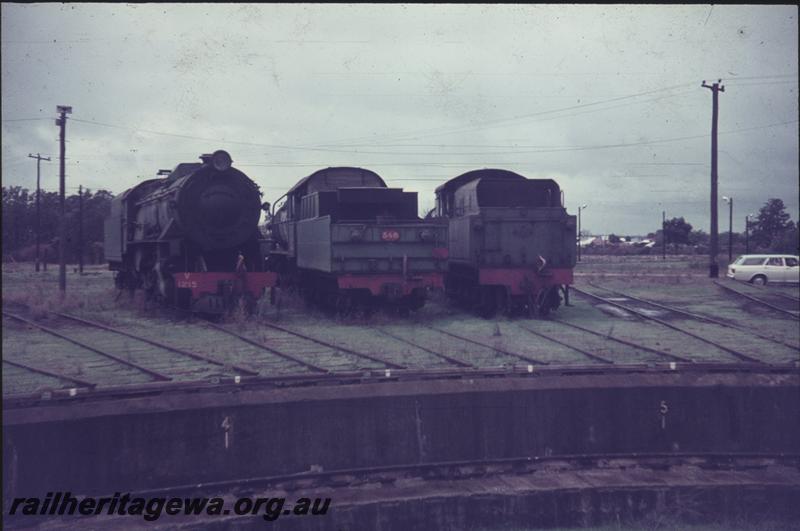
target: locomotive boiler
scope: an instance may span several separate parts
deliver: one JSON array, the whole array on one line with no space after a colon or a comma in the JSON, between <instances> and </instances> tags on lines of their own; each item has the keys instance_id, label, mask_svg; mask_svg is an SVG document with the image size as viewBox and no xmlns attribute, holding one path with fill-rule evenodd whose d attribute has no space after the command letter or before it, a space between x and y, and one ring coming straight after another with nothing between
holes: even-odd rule
<instances>
[{"instance_id":1,"label":"locomotive boiler","mask_svg":"<svg viewBox=\"0 0 800 531\"><path fill-rule=\"evenodd\" d=\"M443 276L446 265L446 227L440 223L423 222L418 216L417 193L389 187L379 175L366 169L350 167L333 167L320 170L302 179L275 203L276 209L267 225L274 243L267 260L269 269L281 273L281 282L296 287L308 301L335 307L341 311L357 308L370 309L380 304L408 309L417 309L424 305L428 290L443 287Z\"/></svg>"},{"instance_id":2,"label":"locomotive boiler","mask_svg":"<svg viewBox=\"0 0 800 531\"><path fill-rule=\"evenodd\" d=\"M436 188L436 206L433 216L448 220L449 254L446 288L448 295L478 310L483 316L490 316L499 310L510 311L522 308L531 314L544 315L560 306L562 290L567 295L567 286L572 283L576 256L576 217L568 215L563 205L563 198L558 183L549 179L528 179L514 172L496 169L484 169L467 172Z\"/></svg>"},{"instance_id":3,"label":"locomotive boiler","mask_svg":"<svg viewBox=\"0 0 800 531\"><path fill-rule=\"evenodd\" d=\"M259 219L262 208L259 188L246 174L232 166L232 159L227 152L220 150L210 155L200 155L201 163L180 163L172 171L160 170L157 178L146 180L118 195L112 200L110 216L105 221L105 254L111 270L116 271L115 280L117 287L132 289L142 288L149 295L185 309L205 313L223 313L238 299L251 303L276 282L276 273L264 271L260 245Z\"/></svg>"}]
</instances>

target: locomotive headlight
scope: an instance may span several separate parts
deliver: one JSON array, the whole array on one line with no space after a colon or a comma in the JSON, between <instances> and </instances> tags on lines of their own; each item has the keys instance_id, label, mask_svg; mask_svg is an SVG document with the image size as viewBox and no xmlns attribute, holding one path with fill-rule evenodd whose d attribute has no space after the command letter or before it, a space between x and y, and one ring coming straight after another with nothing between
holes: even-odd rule
<instances>
[{"instance_id":1,"label":"locomotive headlight","mask_svg":"<svg viewBox=\"0 0 800 531\"><path fill-rule=\"evenodd\" d=\"M232 159L230 155L226 151L222 150L216 150L212 155L212 164L217 171L226 171L231 167L232 163Z\"/></svg>"}]
</instances>

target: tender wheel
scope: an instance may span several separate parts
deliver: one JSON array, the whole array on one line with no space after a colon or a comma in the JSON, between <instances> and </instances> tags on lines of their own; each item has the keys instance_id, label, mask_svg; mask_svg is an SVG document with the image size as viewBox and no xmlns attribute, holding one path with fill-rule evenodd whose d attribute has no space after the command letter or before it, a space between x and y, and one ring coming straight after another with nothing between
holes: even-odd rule
<instances>
[{"instance_id":1,"label":"tender wheel","mask_svg":"<svg viewBox=\"0 0 800 531\"><path fill-rule=\"evenodd\" d=\"M480 290L480 300L478 308L478 313L481 317L486 319L494 317L497 311L497 301L493 287L489 286L482 286Z\"/></svg>"},{"instance_id":2,"label":"tender wheel","mask_svg":"<svg viewBox=\"0 0 800 531\"><path fill-rule=\"evenodd\" d=\"M767 284L767 280L766 276L762 275L758 275L751 279L751 283L752 283L756 285L763 286Z\"/></svg>"}]
</instances>

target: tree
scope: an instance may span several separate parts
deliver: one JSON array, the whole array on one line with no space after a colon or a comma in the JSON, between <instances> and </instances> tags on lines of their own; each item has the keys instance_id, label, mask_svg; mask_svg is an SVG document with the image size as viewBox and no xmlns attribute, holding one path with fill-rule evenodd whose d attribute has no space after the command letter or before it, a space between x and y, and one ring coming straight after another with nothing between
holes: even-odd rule
<instances>
[{"instance_id":1,"label":"tree","mask_svg":"<svg viewBox=\"0 0 800 531\"><path fill-rule=\"evenodd\" d=\"M610 243L615 244L619 243L620 242L620 238L615 234L614 235L613 233L609 235L608 240Z\"/></svg>"},{"instance_id":2,"label":"tree","mask_svg":"<svg viewBox=\"0 0 800 531\"><path fill-rule=\"evenodd\" d=\"M708 245L710 240L710 235L704 231L700 229L691 230L688 236L688 243L692 245Z\"/></svg>"},{"instance_id":3,"label":"tree","mask_svg":"<svg viewBox=\"0 0 800 531\"><path fill-rule=\"evenodd\" d=\"M2 250L4 255L31 242L35 237L34 229L35 217L35 212L29 208L32 199L35 201L35 192L32 198L28 190L18 186L2 187Z\"/></svg>"},{"instance_id":4,"label":"tree","mask_svg":"<svg viewBox=\"0 0 800 531\"><path fill-rule=\"evenodd\" d=\"M787 230L782 234L781 238L773 240L770 250L771 252L780 253L789 253L796 254L800 253L800 230L796 224L793 228Z\"/></svg>"},{"instance_id":5,"label":"tree","mask_svg":"<svg viewBox=\"0 0 800 531\"><path fill-rule=\"evenodd\" d=\"M18 186L2 187L2 250L4 259L17 254L21 260L31 260L35 252L36 230L36 194ZM95 244L101 244L104 238L103 230L104 220L109 213L112 194L104 189L94 193L85 189L83 199L83 247L84 256L98 255ZM43 247L57 238L60 220L59 194L55 192L47 192L43 190L40 198L41 232L40 241ZM66 197L65 207L66 213L67 261L75 261L78 253L78 222L79 198L77 194Z\"/></svg>"},{"instance_id":6,"label":"tree","mask_svg":"<svg viewBox=\"0 0 800 531\"><path fill-rule=\"evenodd\" d=\"M783 201L778 198L771 198L762 206L756 219L752 226L752 240L757 247L770 248L774 242L780 242L783 238L786 232L792 230L795 226L786 210Z\"/></svg>"},{"instance_id":7,"label":"tree","mask_svg":"<svg viewBox=\"0 0 800 531\"><path fill-rule=\"evenodd\" d=\"M690 243L689 236L692 231L692 225L686 222L683 217L667 220L664 225L664 234L667 243L671 243L677 248L678 244L686 244Z\"/></svg>"}]
</instances>

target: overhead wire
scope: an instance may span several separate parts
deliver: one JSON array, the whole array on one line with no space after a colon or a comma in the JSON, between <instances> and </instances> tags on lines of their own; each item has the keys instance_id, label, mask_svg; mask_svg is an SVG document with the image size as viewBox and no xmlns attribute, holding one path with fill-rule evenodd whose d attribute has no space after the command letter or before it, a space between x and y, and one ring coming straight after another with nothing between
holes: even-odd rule
<instances>
[{"instance_id":1,"label":"overhead wire","mask_svg":"<svg viewBox=\"0 0 800 531\"><path fill-rule=\"evenodd\" d=\"M211 141L223 141L230 144L245 145L282 149L331 152L341 152L341 150L330 146L341 146L343 141L326 144L317 144L310 146L271 144L202 137L177 133L173 133L118 125L72 117L71 121L106 127L134 131L151 134L196 140ZM551 114L625 100L651 94L673 90L681 87L688 86L688 84L681 84L662 88L590 103L576 105L545 111L486 121L474 124L463 125L458 127L471 129L512 121L516 121L533 117ZM662 98L656 98L651 100L646 100L640 103L657 100ZM445 129L454 129L452 126Z\"/></svg>"}]
</instances>

